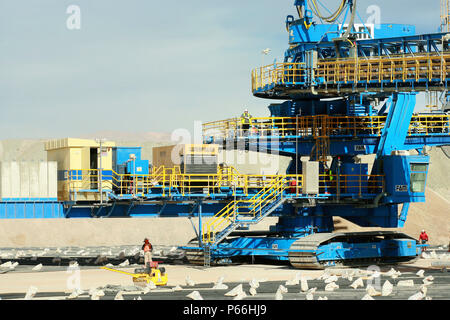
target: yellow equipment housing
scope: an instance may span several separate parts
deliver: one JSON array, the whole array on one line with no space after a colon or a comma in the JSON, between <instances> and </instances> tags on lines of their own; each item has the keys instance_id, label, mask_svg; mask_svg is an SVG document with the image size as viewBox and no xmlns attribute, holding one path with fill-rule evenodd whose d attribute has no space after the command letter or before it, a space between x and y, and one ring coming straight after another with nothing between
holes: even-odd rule
<instances>
[{"instance_id":1,"label":"yellow equipment housing","mask_svg":"<svg viewBox=\"0 0 450 320\"><path fill-rule=\"evenodd\" d=\"M132 276L132 280L134 284L138 286L145 287L148 283L153 282L157 286L163 286L167 285L168 280L167 273L163 273L160 269L156 268L152 268L150 273L132 273L114 269L106 267L101 267L101 269L107 270Z\"/></svg>"}]
</instances>

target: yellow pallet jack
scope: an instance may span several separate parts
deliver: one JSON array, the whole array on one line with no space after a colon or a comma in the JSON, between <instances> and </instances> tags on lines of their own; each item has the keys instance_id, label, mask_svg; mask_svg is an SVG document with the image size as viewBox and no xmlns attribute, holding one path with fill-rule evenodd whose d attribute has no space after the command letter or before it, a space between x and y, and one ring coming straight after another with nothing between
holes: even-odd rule
<instances>
[{"instance_id":1,"label":"yellow pallet jack","mask_svg":"<svg viewBox=\"0 0 450 320\"><path fill-rule=\"evenodd\" d=\"M141 268L135 269L134 273L127 272L119 270L106 267L101 267L101 269L111 271L128 275L132 277L132 280L135 285L143 287L147 286L148 283L153 282L157 286L163 286L167 285L168 279L167 275L164 267L158 268L158 262L153 262L151 265L150 272L146 272L146 268Z\"/></svg>"}]
</instances>

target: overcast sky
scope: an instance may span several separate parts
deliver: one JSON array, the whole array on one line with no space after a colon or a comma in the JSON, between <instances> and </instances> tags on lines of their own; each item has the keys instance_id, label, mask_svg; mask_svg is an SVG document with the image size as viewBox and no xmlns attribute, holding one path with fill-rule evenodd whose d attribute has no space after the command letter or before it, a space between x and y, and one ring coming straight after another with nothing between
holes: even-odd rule
<instances>
[{"instance_id":1,"label":"overcast sky","mask_svg":"<svg viewBox=\"0 0 450 320\"><path fill-rule=\"evenodd\" d=\"M246 105L254 116L267 116L269 102L252 97L250 87L250 71L262 63L261 49L271 48L272 52L265 58L264 63L272 62L276 58L281 59L287 46L287 35L284 23L286 15L294 13L293 0L197 0L181 1L129 0L42 0L38 1L20 0L0 0L0 139L17 138L44 138L82 135L98 131L113 130L132 132L170 132L178 127L191 129L195 120L206 121L225 119L239 115ZM373 3L381 6L381 23L403 23L416 24L418 33L436 32L439 24L439 0L399 0L369 1L359 0L359 13L364 21L367 17L366 8ZM66 22L70 15L65 12L71 4L81 8L81 25L79 30L68 30ZM321 0L334 8L339 1Z\"/></svg>"}]
</instances>

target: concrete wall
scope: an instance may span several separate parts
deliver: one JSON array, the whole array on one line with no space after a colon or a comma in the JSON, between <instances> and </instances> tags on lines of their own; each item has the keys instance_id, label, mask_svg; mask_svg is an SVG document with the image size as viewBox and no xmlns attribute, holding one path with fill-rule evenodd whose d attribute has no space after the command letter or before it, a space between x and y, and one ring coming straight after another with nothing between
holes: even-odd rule
<instances>
[{"instance_id":1,"label":"concrete wall","mask_svg":"<svg viewBox=\"0 0 450 320\"><path fill-rule=\"evenodd\" d=\"M12 198L29 199L57 199L57 162L39 162L35 161L25 162L13 162L0 162L0 200L7 200Z\"/></svg>"},{"instance_id":2,"label":"concrete wall","mask_svg":"<svg viewBox=\"0 0 450 320\"><path fill-rule=\"evenodd\" d=\"M23 219L0 220L0 247L48 247L79 246L140 245L145 237L149 238L151 242L157 245L184 245L196 235L188 218L110 218L108 219L35 219L31 220ZM268 218L250 230L268 230L269 226L277 222L279 218ZM193 221L198 231L197 219L193 218Z\"/></svg>"}]
</instances>

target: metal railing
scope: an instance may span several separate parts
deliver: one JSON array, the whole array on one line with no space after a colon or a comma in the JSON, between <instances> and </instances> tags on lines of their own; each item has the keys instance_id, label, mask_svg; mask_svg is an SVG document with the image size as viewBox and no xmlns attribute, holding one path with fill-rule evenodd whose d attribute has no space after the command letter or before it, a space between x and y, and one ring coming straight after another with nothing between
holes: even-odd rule
<instances>
[{"instance_id":1,"label":"metal railing","mask_svg":"<svg viewBox=\"0 0 450 320\"><path fill-rule=\"evenodd\" d=\"M306 63L277 63L270 65L261 67L253 70L252 73L252 91L276 84L281 84L294 85L300 83L304 83L307 74Z\"/></svg>"},{"instance_id":2,"label":"metal railing","mask_svg":"<svg viewBox=\"0 0 450 320\"><path fill-rule=\"evenodd\" d=\"M386 121L386 116L332 116L322 115L318 116L282 117L260 117L252 118L249 130L243 129L238 118L209 122L203 124L203 137L226 138L253 137L276 136L283 137L298 136L296 137L326 138L326 136L350 136L354 137L362 135L371 135L380 136ZM414 115L411 120L408 132L409 135L438 133L450 135L450 115L438 114L440 115Z\"/></svg>"},{"instance_id":3,"label":"metal railing","mask_svg":"<svg viewBox=\"0 0 450 320\"><path fill-rule=\"evenodd\" d=\"M450 52L442 52L440 53L420 53L384 56L346 58L334 59L320 59L317 64L312 70L307 70L305 63L278 63L258 68L252 71L252 88L253 92L267 88L269 89L276 85L309 85L311 84L307 76L309 71L313 74L316 82L327 85L331 85L339 83L349 83L368 84L374 82L383 82L412 81L417 82L423 80L431 81L432 80L443 81L448 79L448 74L450 70Z\"/></svg>"},{"instance_id":4,"label":"metal railing","mask_svg":"<svg viewBox=\"0 0 450 320\"><path fill-rule=\"evenodd\" d=\"M238 189L241 196L247 196L256 194L271 187L280 180L285 182L288 193L292 196L302 196L303 175L254 175L240 174L234 167L222 167L217 174L179 174L179 168L155 168L151 174L146 175L118 174L114 171L110 174L103 174L102 184L104 192L112 192L117 196L127 196L132 195L141 196L154 195L171 196L175 195L188 196L192 194L204 194L208 195L226 193L235 195ZM377 194L384 190L384 176L378 175L334 175L330 182L328 175L323 174L319 175L319 194L337 194L337 181L340 181L339 192L344 193ZM99 170L70 170L65 184L69 192L78 193L99 192Z\"/></svg>"},{"instance_id":5,"label":"metal railing","mask_svg":"<svg viewBox=\"0 0 450 320\"><path fill-rule=\"evenodd\" d=\"M217 241L216 236L219 232L223 232L227 228L240 222L238 220L239 216L245 216L247 220L245 221L256 221L263 217L265 210L267 210L270 205L282 200L284 190L288 187L284 178L280 176L272 182L272 183L250 199L244 199L232 201L207 222L205 223L204 230L206 231L202 236L203 242L211 244Z\"/></svg>"}]
</instances>

